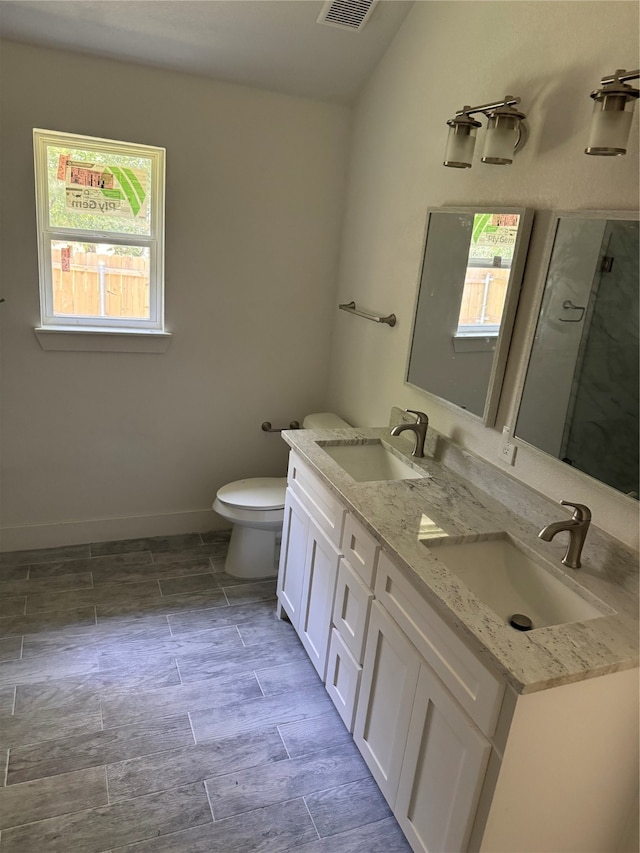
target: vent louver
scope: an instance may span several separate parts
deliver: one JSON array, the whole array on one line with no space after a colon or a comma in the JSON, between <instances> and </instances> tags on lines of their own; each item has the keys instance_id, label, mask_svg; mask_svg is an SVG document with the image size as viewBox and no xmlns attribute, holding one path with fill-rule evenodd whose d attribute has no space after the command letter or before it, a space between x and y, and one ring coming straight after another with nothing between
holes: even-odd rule
<instances>
[{"instance_id":1,"label":"vent louver","mask_svg":"<svg viewBox=\"0 0 640 853\"><path fill-rule=\"evenodd\" d=\"M320 15L317 20L318 23L353 31L362 29L371 15L377 0L329 0L324 6Z\"/></svg>"}]
</instances>

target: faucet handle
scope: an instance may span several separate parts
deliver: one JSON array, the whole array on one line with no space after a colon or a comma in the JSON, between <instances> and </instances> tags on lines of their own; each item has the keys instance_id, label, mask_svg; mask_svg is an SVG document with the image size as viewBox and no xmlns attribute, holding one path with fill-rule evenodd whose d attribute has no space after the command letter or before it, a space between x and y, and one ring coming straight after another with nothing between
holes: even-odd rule
<instances>
[{"instance_id":1,"label":"faucet handle","mask_svg":"<svg viewBox=\"0 0 640 853\"><path fill-rule=\"evenodd\" d=\"M559 504L572 507L574 511L572 518L574 520L581 523L590 523L592 516L590 509L585 505L561 500Z\"/></svg>"},{"instance_id":2,"label":"faucet handle","mask_svg":"<svg viewBox=\"0 0 640 853\"><path fill-rule=\"evenodd\" d=\"M428 425L429 419L427 415L423 412L416 410L408 409L404 409L405 412L413 414L417 416L417 424L424 424Z\"/></svg>"}]
</instances>

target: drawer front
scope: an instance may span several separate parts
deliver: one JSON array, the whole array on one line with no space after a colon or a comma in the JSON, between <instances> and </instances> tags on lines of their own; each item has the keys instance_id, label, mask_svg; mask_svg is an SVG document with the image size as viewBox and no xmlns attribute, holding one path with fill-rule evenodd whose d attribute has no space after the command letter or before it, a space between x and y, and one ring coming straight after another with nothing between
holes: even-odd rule
<instances>
[{"instance_id":1,"label":"drawer front","mask_svg":"<svg viewBox=\"0 0 640 853\"><path fill-rule=\"evenodd\" d=\"M340 502L310 469L303 463L293 451L290 455L288 473L288 486L307 510L327 537L338 548L341 541L345 514L346 510Z\"/></svg>"},{"instance_id":2,"label":"drawer front","mask_svg":"<svg viewBox=\"0 0 640 853\"><path fill-rule=\"evenodd\" d=\"M352 513L347 513L344 525L344 532L342 538L342 552L351 566L358 574L369 588L373 588L378 555L380 546L374 536L359 523Z\"/></svg>"},{"instance_id":3,"label":"drawer front","mask_svg":"<svg viewBox=\"0 0 640 853\"><path fill-rule=\"evenodd\" d=\"M353 728L356 704L360 683L362 668L353 657L335 628L332 631L328 658L326 688L329 695L349 732L353 732Z\"/></svg>"},{"instance_id":4,"label":"drawer front","mask_svg":"<svg viewBox=\"0 0 640 853\"><path fill-rule=\"evenodd\" d=\"M349 650L358 664L362 664L365 640L371 602L373 598L373 593L362 581L343 557L340 561L333 612L333 622L345 645Z\"/></svg>"},{"instance_id":5,"label":"drawer front","mask_svg":"<svg viewBox=\"0 0 640 853\"><path fill-rule=\"evenodd\" d=\"M395 620L431 667L485 735L491 737L495 730L504 691L504 683L491 672L485 666L440 618L390 560L383 551L379 556L375 593L376 597Z\"/></svg>"}]
</instances>

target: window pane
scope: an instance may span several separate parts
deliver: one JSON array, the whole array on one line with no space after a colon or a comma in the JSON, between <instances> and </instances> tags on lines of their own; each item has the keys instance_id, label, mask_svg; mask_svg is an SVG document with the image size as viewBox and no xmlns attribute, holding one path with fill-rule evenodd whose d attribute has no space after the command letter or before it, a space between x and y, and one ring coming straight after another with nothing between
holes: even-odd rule
<instances>
[{"instance_id":1,"label":"window pane","mask_svg":"<svg viewBox=\"0 0 640 853\"><path fill-rule=\"evenodd\" d=\"M53 312L55 316L129 318L150 319L149 299L150 291L149 261L150 255L149 249L144 247L73 242L51 241L51 252L53 287Z\"/></svg>"},{"instance_id":2,"label":"window pane","mask_svg":"<svg viewBox=\"0 0 640 853\"><path fill-rule=\"evenodd\" d=\"M457 331L467 333L498 332L502 317L520 219L519 214L475 213Z\"/></svg>"},{"instance_id":3,"label":"window pane","mask_svg":"<svg viewBox=\"0 0 640 853\"><path fill-rule=\"evenodd\" d=\"M128 156L53 145L47 145L47 171L49 202L49 222L51 227L71 227L103 232L115 232L145 236L150 236L151 186L152 162L150 158Z\"/></svg>"}]
</instances>

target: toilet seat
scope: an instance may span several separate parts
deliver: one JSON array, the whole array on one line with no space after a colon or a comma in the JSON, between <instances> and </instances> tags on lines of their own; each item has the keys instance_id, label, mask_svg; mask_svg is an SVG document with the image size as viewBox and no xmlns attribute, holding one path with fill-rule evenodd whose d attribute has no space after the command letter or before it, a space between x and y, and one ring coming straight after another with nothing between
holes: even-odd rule
<instances>
[{"instance_id":1,"label":"toilet seat","mask_svg":"<svg viewBox=\"0 0 640 853\"><path fill-rule=\"evenodd\" d=\"M281 510L284 508L286 487L286 478L250 478L232 482L220 488L217 493L217 499L223 503L240 510L259 511Z\"/></svg>"}]
</instances>

